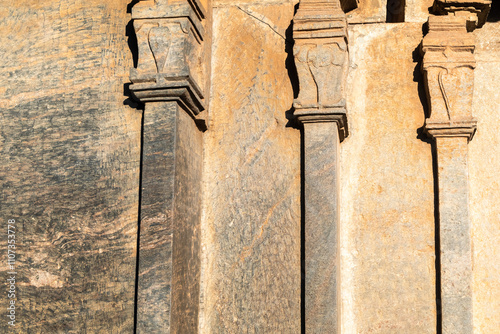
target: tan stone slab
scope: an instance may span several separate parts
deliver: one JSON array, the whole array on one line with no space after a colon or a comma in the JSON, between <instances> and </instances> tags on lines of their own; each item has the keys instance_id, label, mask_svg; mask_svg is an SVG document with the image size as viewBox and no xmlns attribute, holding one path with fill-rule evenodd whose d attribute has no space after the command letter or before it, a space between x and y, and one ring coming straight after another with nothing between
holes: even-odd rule
<instances>
[{"instance_id":1,"label":"tan stone slab","mask_svg":"<svg viewBox=\"0 0 500 334\"><path fill-rule=\"evenodd\" d=\"M385 333L436 334L435 265L434 233L435 223L432 160L430 144L419 139L417 131L424 123L425 115L419 93L420 64L411 56L421 42L421 23L409 24L390 24L355 26L349 28L350 67L347 86L347 100L350 135L341 145L341 185L340 222L342 274L341 278L342 300L342 334Z\"/></svg>"},{"instance_id":2,"label":"tan stone slab","mask_svg":"<svg viewBox=\"0 0 500 334\"><path fill-rule=\"evenodd\" d=\"M348 13L347 14L347 19L350 24L370 23L379 22L386 22L387 10L387 0L372 0L368 1L360 1L358 8Z\"/></svg>"},{"instance_id":3,"label":"tan stone slab","mask_svg":"<svg viewBox=\"0 0 500 334\"><path fill-rule=\"evenodd\" d=\"M434 0L406 0L405 17L405 22L418 22L422 23L422 24L426 22L429 16L429 9L432 7Z\"/></svg>"},{"instance_id":4,"label":"tan stone slab","mask_svg":"<svg viewBox=\"0 0 500 334\"><path fill-rule=\"evenodd\" d=\"M500 23L488 23L476 32L476 54L477 66L475 72L475 94L473 104L473 114L478 120L478 130L474 139L469 144L470 214L472 226L473 256L474 272L473 270L474 328L476 333L495 333L500 327L500 265L500 227L499 223L500 211L498 200L500 193L500 138L498 131L500 124L500 91L498 87L498 80L500 65Z\"/></svg>"},{"instance_id":5,"label":"tan stone slab","mask_svg":"<svg viewBox=\"0 0 500 334\"><path fill-rule=\"evenodd\" d=\"M286 2L278 5L255 5L244 8L265 17L271 26L258 20L235 6L214 9L214 46L210 127L206 134L205 161L205 188L208 194L205 200L203 230L204 250L201 329L202 333L299 333L301 326L300 299L301 280L300 260L300 131L287 126L286 112L292 107L293 91L287 69L293 56L283 37L271 28L275 26L284 32L289 28L293 15L293 4Z\"/></svg>"},{"instance_id":6,"label":"tan stone slab","mask_svg":"<svg viewBox=\"0 0 500 334\"><path fill-rule=\"evenodd\" d=\"M432 7L434 0L406 0L404 6L402 6L403 0L373 0L369 1L360 1L358 8L347 13L348 22L352 24L375 23L381 23L386 22L392 18L397 17L401 17L401 22L410 22L414 23L418 22L423 23L427 21L429 14L429 8Z\"/></svg>"}]
</instances>

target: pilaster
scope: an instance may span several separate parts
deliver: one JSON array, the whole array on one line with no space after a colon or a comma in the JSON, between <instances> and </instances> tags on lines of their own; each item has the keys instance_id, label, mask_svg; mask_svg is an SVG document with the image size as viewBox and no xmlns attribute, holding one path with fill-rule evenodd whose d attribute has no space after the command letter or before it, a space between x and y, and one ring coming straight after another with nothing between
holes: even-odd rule
<instances>
[{"instance_id":1,"label":"pilaster","mask_svg":"<svg viewBox=\"0 0 500 334\"><path fill-rule=\"evenodd\" d=\"M198 333L200 282L200 243L202 152L204 122L202 114L207 107L205 97L208 85L209 55L207 13L199 0L168 1L164 0L142 0L132 8L132 19L137 37L139 54L137 68L132 69L130 77L132 83L130 89L134 97L145 104L143 127L140 218L138 250L138 272L136 292L136 333Z\"/></svg>"},{"instance_id":2,"label":"pilaster","mask_svg":"<svg viewBox=\"0 0 500 334\"><path fill-rule=\"evenodd\" d=\"M476 131L477 123L472 114L472 105L474 89L474 71L476 64L474 55L475 47L474 35L469 32L483 25L486 19L491 1L435 0L433 10L438 16L429 16L429 31L422 43L422 49L424 54L423 69L430 107L430 114L425 123L425 132L434 139L437 153L437 169L439 209L438 230L440 247L440 281L441 290L442 334L469 334L474 332L473 319L472 277L473 272L472 255L471 223L469 215L469 193L467 157L468 153L468 143L473 137Z\"/></svg>"},{"instance_id":3,"label":"pilaster","mask_svg":"<svg viewBox=\"0 0 500 334\"><path fill-rule=\"evenodd\" d=\"M305 316L305 325L306 333L340 333L340 288L339 227L339 144L348 134L344 88L346 71L348 63L346 23L345 15L338 0L325 1L301 0L294 21L294 55L299 79L300 91L294 105L296 119L303 125L304 193L305 216L304 221L304 242Z\"/></svg>"}]
</instances>

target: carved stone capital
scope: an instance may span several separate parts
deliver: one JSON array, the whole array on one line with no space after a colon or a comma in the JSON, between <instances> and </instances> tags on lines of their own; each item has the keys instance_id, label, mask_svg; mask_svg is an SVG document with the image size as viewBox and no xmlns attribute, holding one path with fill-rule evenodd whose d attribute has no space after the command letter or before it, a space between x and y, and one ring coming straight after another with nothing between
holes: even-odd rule
<instances>
[{"instance_id":1,"label":"carved stone capital","mask_svg":"<svg viewBox=\"0 0 500 334\"><path fill-rule=\"evenodd\" d=\"M484 25L490 10L492 1L490 0L435 0L433 7L433 13L441 15L447 15L464 18L466 21L468 31L471 31Z\"/></svg>"},{"instance_id":2,"label":"carved stone capital","mask_svg":"<svg viewBox=\"0 0 500 334\"><path fill-rule=\"evenodd\" d=\"M346 107L344 91L345 79L348 61L347 35L346 30L347 26L346 19L339 0L322 1L316 0L301 0L299 8L294 18L294 55L299 81L300 89L298 97L294 100L295 116L300 122L319 122L334 121L339 123L340 137L342 141L348 134L347 130Z\"/></svg>"},{"instance_id":3,"label":"carved stone capital","mask_svg":"<svg viewBox=\"0 0 500 334\"><path fill-rule=\"evenodd\" d=\"M465 19L461 17L447 16L430 16L429 21L429 32L423 40L422 49L424 54L423 63L423 69L430 107L430 114L426 122L426 129L428 134L434 137L442 133L447 136L462 136L466 134L471 140L476 128L476 123L472 116L472 106L474 83L474 69L476 65L474 54L475 46L474 36L467 32Z\"/></svg>"},{"instance_id":4,"label":"carved stone capital","mask_svg":"<svg viewBox=\"0 0 500 334\"><path fill-rule=\"evenodd\" d=\"M198 0L187 1L170 4L165 0L141 1L133 7L132 14L135 32L137 36L139 56L137 68L132 69L130 78L132 82L130 89L134 96L142 102L159 101L177 101L190 113L195 116L205 109L204 102L204 92L206 76L206 69L203 59L204 24L205 12Z\"/></svg>"}]
</instances>

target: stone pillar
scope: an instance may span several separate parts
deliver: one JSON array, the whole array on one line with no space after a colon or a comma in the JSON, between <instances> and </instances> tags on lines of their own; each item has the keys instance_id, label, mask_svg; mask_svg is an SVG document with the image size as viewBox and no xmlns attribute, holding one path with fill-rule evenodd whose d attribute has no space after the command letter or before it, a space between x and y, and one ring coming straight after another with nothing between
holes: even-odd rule
<instances>
[{"instance_id":1,"label":"stone pillar","mask_svg":"<svg viewBox=\"0 0 500 334\"><path fill-rule=\"evenodd\" d=\"M202 154L204 122L200 116L205 108L204 93L207 87L208 57L205 28L205 11L199 0L171 2L164 0L141 1L133 7L132 16L137 37L139 56L137 68L131 71L131 91L134 97L145 104L143 127L140 218L138 250L137 304L136 323L137 333L198 333L198 324L200 285L200 241Z\"/></svg>"},{"instance_id":2,"label":"stone pillar","mask_svg":"<svg viewBox=\"0 0 500 334\"><path fill-rule=\"evenodd\" d=\"M468 176L467 157L468 143L473 137L476 130L476 121L472 115L472 107L475 60L474 54L475 44L473 35L468 32L483 24L486 19L484 13L486 1L477 1L475 6L470 2L441 0L434 3L434 13L447 15L431 16L429 20L429 32L423 40L422 49L424 54L423 67L430 106L430 115L426 120L425 129L427 134L434 139L437 152L439 211L439 230L440 250L440 259L442 330L443 334L473 334L472 261L471 222L469 217Z\"/></svg>"},{"instance_id":3,"label":"stone pillar","mask_svg":"<svg viewBox=\"0 0 500 334\"><path fill-rule=\"evenodd\" d=\"M340 288L339 229L339 182L338 178L339 164L339 144L347 135L346 105L344 95L344 83L348 59L345 15L341 8L339 1L313 1L301 0L294 21L294 55L299 79L300 89L298 98L294 101L295 117L304 127L303 131L305 216L304 228L305 262L305 301L304 299L306 333L340 333Z\"/></svg>"}]
</instances>

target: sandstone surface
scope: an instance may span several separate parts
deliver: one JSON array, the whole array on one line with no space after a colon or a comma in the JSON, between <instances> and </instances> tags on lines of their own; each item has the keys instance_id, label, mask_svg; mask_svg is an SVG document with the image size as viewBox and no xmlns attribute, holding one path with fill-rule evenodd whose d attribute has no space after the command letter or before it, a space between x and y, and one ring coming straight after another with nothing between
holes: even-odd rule
<instances>
[{"instance_id":1,"label":"sandstone surface","mask_svg":"<svg viewBox=\"0 0 500 334\"><path fill-rule=\"evenodd\" d=\"M350 50L350 70L347 89L348 93L347 103L350 135L341 145L341 203L342 319L343 333L435 333L436 329L434 223L434 194L431 145L421 139L417 130L423 126L425 115L419 83L421 79L417 51L422 35L419 24L400 24L360 25L351 26L349 30Z\"/></svg>"},{"instance_id":2,"label":"sandstone surface","mask_svg":"<svg viewBox=\"0 0 500 334\"><path fill-rule=\"evenodd\" d=\"M277 3L274 1L248 4L216 1L214 11L214 31L212 93L209 123L210 127L206 134L205 159L205 197L203 228L203 314L201 320L202 333L281 333L300 333L300 295L301 283L300 260L300 134L298 130L288 126L287 111L291 108L294 96L289 74L292 59L290 26L294 11L292 2Z\"/></svg>"},{"instance_id":3,"label":"sandstone surface","mask_svg":"<svg viewBox=\"0 0 500 334\"><path fill-rule=\"evenodd\" d=\"M4 29L0 37L1 71L2 78L0 102L0 175L2 186L0 215L3 222L9 219L17 220L17 272L18 304L16 325L10 333L105 333L132 332L134 327L134 296L139 179L141 112L124 104L124 89L132 59L125 32L130 16L125 12L129 1L57 1L45 2L22 0L17 2L1 1L0 23ZM0 332L8 333L8 325L3 312ZM0 293L2 309L7 302L7 294ZM6 238L1 237L2 255L6 247ZM6 263L2 260L2 281L5 277Z\"/></svg>"},{"instance_id":4,"label":"sandstone surface","mask_svg":"<svg viewBox=\"0 0 500 334\"><path fill-rule=\"evenodd\" d=\"M338 277L317 288L336 286L341 334L441 333L441 288L444 281L439 269L439 172L432 140L423 133L430 114L420 49L433 0L406 0L404 15L388 23L388 13L404 1L360 0L358 8L347 12L348 66L344 89L349 135L338 145L335 125L314 128L309 138L294 117L294 101L299 95L299 76L294 59L292 22L299 0L200 0L208 15L213 7L213 33L207 24L203 47L206 57L189 58L186 72L199 80L203 97L195 113L174 102L146 102L146 107L129 97L129 70L140 62L129 8L155 1L68 1L0 0L0 21L5 32L0 36L0 94L0 218L17 220L17 325L11 329L3 317L0 324L1 333L132 333L136 330L145 333L300 333L305 326L305 269L306 170L319 177L309 184L319 200L338 201L338 207L313 207L325 224L309 233L318 239L325 272L336 266L327 259L338 255ZM463 85L473 90L471 107L460 111L478 121L474 139L453 152L440 150L453 167L458 161L461 171L451 169L448 190L459 190L460 204L448 216L469 210L472 248L472 312L474 333L500 333L500 159L499 112L500 25L497 14L474 32L475 54L474 78ZM141 53L154 52L148 33ZM139 243L143 257L137 257L139 226L146 232ZM334 298L331 289L317 300L323 301ZM306 146L316 159L304 162ZM1 237L0 252L4 255L8 239ZM0 276L3 281L8 269L2 260ZM6 294L0 292L0 308L8 302ZM335 228L326 223L339 215ZM170 0L168 4L185 4L186 0ZM197 127L206 120L206 132ZM460 188L454 181L462 174ZM158 66L153 57L148 66ZM468 187L464 181L467 166Z\"/></svg>"}]
</instances>

